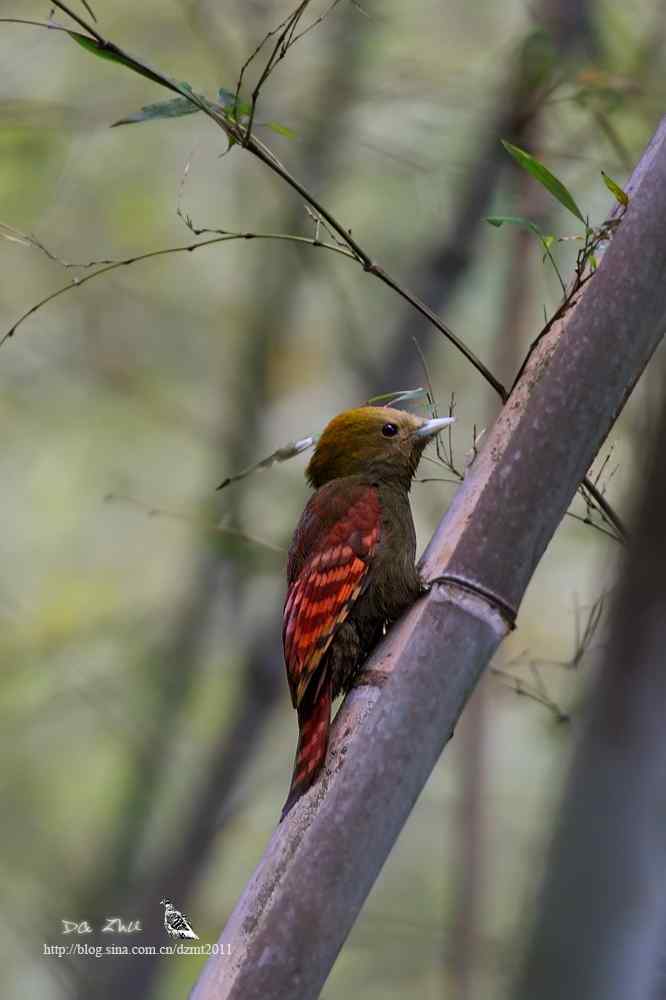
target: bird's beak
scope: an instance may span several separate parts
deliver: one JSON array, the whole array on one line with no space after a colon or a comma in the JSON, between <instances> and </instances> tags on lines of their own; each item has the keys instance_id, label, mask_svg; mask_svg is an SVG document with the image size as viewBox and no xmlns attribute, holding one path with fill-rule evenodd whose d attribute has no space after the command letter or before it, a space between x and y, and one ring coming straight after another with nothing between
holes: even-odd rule
<instances>
[{"instance_id":1,"label":"bird's beak","mask_svg":"<svg viewBox=\"0 0 666 1000\"><path fill-rule=\"evenodd\" d=\"M422 439L428 439L436 435L444 428L455 422L455 417L445 417L427 420L414 433L414 437Z\"/></svg>"}]
</instances>

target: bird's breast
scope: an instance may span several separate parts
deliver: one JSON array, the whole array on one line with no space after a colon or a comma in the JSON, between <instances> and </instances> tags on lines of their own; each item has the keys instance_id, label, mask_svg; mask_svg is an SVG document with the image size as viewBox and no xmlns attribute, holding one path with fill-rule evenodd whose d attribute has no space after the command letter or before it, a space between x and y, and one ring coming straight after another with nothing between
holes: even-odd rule
<instances>
[{"instance_id":1,"label":"bird's breast","mask_svg":"<svg viewBox=\"0 0 666 1000\"><path fill-rule=\"evenodd\" d=\"M415 600L419 592L419 581L415 566L416 536L407 492L403 489L380 487L381 521L381 532L372 573L372 579L369 591L373 594L376 613L388 620L394 620Z\"/></svg>"}]
</instances>

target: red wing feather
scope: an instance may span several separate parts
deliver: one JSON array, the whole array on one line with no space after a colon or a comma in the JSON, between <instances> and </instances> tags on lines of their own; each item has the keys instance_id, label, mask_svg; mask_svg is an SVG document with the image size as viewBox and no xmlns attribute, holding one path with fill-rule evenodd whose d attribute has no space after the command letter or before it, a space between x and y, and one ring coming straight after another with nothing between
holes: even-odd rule
<instances>
[{"instance_id":1,"label":"red wing feather","mask_svg":"<svg viewBox=\"0 0 666 1000\"><path fill-rule=\"evenodd\" d=\"M328 648L337 628L345 621L354 602L363 588L371 560L380 536L380 505L377 490L371 486L358 485L341 495L325 486L315 494L308 505L296 533L290 569L294 560L300 564L295 575L290 581L283 617L283 643L288 676L294 707L300 704L310 679Z\"/></svg>"}]
</instances>

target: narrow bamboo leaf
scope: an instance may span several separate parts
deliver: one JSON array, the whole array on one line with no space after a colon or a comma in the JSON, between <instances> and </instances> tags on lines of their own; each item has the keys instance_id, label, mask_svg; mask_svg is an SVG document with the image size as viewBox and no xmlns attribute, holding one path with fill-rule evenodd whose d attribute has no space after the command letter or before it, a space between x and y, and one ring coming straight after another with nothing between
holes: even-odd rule
<instances>
[{"instance_id":1,"label":"narrow bamboo leaf","mask_svg":"<svg viewBox=\"0 0 666 1000\"><path fill-rule=\"evenodd\" d=\"M79 45L87 51L100 58L121 65L146 78L163 86L167 83L171 84L177 89L180 85L175 81L163 76L131 57L123 54L111 45L103 45L93 38L74 31L68 31L67 34Z\"/></svg>"},{"instance_id":2,"label":"narrow bamboo leaf","mask_svg":"<svg viewBox=\"0 0 666 1000\"><path fill-rule=\"evenodd\" d=\"M33 242L23 233L4 223L0 223L0 237L9 241L17 243L26 246L32 246Z\"/></svg>"},{"instance_id":3,"label":"narrow bamboo leaf","mask_svg":"<svg viewBox=\"0 0 666 1000\"><path fill-rule=\"evenodd\" d=\"M143 72L135 66L133 62L127 59L114 50L103 46L95 39L71 30L68 34L75 42L87 51L95 55L100 58L125 66L137 72ZM146 75L153 79L152 75L147 72L141 74Z\"/></svg>"},{"instance_id":4,"label":"narrow bamboo leaf","mask_svg":"<svg viewBox=\"0 0 666 1000\"><path fill-rule=\"evenodd\" d=\"M527 228L541 238L543 237L538 225L528 218L515 216L488 216L483 220L498 228L505 224L515 225L523 228Z\"/></svg>"},{"instance_id":5,"label":"narrow bamboo leaf","mask_svg":"<svg viewBox=\"0 0 666 1000\"><path fill-rule=\"evenodd\" d=\"M525 151L504 140L501 140L503 146L516 162L539 182L566 208L586 226L585 220L573 197L564 184L541 163Z\"/></svg>"},{"instance_id":6,"label":"narrow bamboo leaf","mask_svg":"<svg viewBox=\"0 0 666 1000\"><path fill-rule=\"evenodd\" d=\"M629 201L629 196L613 179L602 170L601 173L605 184L609 190L620 204L627 208Z\"/></svg>"},{"instance_id":7,"label":"narrow bamboo leaf","mask_svg":"<svg viewBox=\"0 0 666 1000\"><path fill-rule=\"evenodd\" d=\"M167 101L150 104L142 107L140 111L114 122L111 127L160 119L181 117L199 112L201 109L186 98L175 98Z\"/></svg>"},{"instance_id":8,"label":"narrow bamboo leaf","mask_svg":"<svg viewBox=\"0 0 666 1000\"><path fill-rule=\"evenodd\" d=\"M317 440L317 436L308 436L308 437L291 442L275 451L268 456L238 473L228 477L216 488L220 490L232 483L242 480L256 471L270 467L274 464L286 461L300 454L314 445Z\"/></svg>"},{"instance_id":9,"label":"narrow bamboo leaf","mask_svg":"<svg viewBox=\"0 0 666 1000\"><path fill-rule=\"evenodd\" d=\"M289 139L294 139L296 136L296 132L290 128L282 124L271 121L265 123L266 127L270 129L273 132Z\"/></svg>"},{"instance_id":10,"label":"narrow bamboo leaf","mask_svg":"<svg viewBox=\"0 0 666 1000\"><path fill-rule=\"evenodd\" d=\"M398 403L418 399L425 397L428 394L424 388L420 387L416 389L401 391L399 390L375 396L371 398L367 401L367 405L394 405Z\"/></svg>"}]
</instances>

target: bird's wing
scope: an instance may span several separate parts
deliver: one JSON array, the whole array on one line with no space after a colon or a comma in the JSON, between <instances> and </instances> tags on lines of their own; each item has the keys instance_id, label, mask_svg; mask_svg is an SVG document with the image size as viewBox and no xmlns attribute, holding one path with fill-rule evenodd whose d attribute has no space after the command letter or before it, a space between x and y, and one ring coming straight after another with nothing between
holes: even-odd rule
<instances>
[{"instance_id":1,"label":"bird's wing","mask_svg":"<svg viewBox=\"0 0 666 1000\"><path fill-rule=\"evenodd\" d=\"M169 931L175 936L199 939L193 930L185 914L175 910L170 913L169 924Z\"/></svg>"},{"instance_id":2,"label":"bird's wing","mask_svg":"<svg viewBox=\"0 0 666 1000\"><path fill-rule=\"evenodd\" d=\"M293 707L300 705L307 686L338 628L345 620L367 581L368 569L380 538L381 512L378 490L373 486L359 483L350 484L343 481L331 482L317 491L307 505L295 534L290 553L288 572L289 585L283 616L283 643Z\"/></svg>"}]
</instances>

